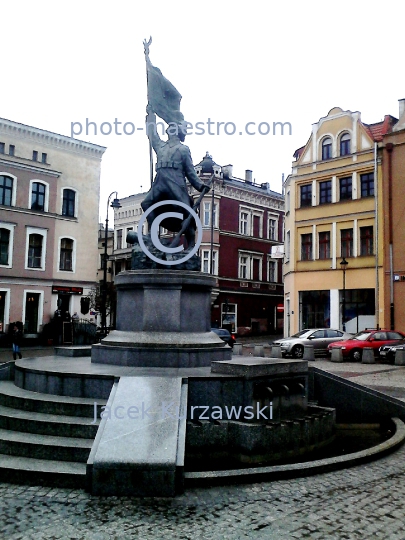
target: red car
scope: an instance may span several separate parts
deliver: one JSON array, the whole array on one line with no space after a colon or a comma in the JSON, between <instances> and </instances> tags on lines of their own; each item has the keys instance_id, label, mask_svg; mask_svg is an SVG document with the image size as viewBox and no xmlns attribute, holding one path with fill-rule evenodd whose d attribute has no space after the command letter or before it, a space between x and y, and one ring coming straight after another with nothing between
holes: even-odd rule
<instances>
[{"instance_id":1,"label":"red car","mask_svg":"<svg viewBox=\"0 0 405 540\"><path fill-rule=\"evenodd\" d=\"M400 332L389 330L371 330L367 329L360 332L351 339L343 341L330 343L328 347L328 351L330 354L333 348L341 348L343 357L345 359L349 359L353 361L361 361L362 357L362 349L365 347L373 347L375 354L376 354L381 346L389 344L394 344L398 341L404 339L405 335Z\"/></svg>"}]
</instances>

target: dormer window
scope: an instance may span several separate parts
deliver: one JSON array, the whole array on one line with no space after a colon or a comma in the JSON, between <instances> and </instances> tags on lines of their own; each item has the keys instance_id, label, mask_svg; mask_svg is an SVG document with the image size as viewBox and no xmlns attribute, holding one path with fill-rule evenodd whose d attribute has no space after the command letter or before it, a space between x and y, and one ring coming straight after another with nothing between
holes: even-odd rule
<instances>
[{"instance_id":1,"label":"dormer window","mask_svg":"<svg viewBox=\"0 0 405 540\"><path fill-rule=\"evenodd\" d=\"M323 140L322 145L322 160L327 160L332 158L332 141L330 137L328 137Z\"/></svg>"}]
</instances>

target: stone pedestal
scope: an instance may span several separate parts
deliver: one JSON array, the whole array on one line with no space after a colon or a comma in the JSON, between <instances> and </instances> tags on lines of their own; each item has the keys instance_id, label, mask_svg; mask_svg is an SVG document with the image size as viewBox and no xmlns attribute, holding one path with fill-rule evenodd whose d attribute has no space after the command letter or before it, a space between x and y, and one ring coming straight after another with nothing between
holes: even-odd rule
<instances>
[{"instance_id":1,"label":"stone pedestal","mask_svg":"<svg viewBox=\"0 0 405 540\"><path fill-rule=\"evenodd\" d=\"M117 328L92 349L92 362L139 367L197 367L210 366L212 361L229 360L233 351L210 329L211 288L215 285L215 277L200 272L163 270L154 269L153 273L149 270L133 270L121 273L116 277L117 297Z\"/></svg>"}]
</instances>

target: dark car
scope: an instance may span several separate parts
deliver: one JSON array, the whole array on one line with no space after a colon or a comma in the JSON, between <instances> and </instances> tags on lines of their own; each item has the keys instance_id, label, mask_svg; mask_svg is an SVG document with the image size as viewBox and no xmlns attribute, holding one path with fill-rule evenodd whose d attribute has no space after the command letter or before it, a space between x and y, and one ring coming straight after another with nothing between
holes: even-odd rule
<instances>
[{"instance_id":1,"label":"dark car","mask_svg":"<svg viewBox=\"0 0 405 540\"><path fill-rule=\"evenodd\" d=\"M228 330L221 328L211 328L211 331L218 335L220 338L232 348L234 344L235 340L235 336L231 334Z\"/></svg>"},{"instance_id":2,"label":"dark car","mask_svg":"<svg viewBox=\"0 0 405 540\"><path fill-rule=\"evenodd\" d=\"M379 356L382 361L386 361L393 364L395 362L395 358L396 350L399 348L403 348L405 345L405 339L399 341L394 344L388 345L384 345L379 348Z\"/></svg>"}]
</instances>

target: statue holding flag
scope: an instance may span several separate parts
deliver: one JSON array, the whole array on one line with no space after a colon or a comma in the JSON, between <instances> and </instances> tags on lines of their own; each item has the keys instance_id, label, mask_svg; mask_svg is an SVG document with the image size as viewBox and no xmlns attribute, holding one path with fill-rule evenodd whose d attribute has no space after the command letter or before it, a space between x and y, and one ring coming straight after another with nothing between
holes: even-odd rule
<instances>
[{"instance_id":1,"label":"statue holding flag","mask_svg":"<svg viewBox=\"0 0 405 540\"><path fill-rule=\"evenodd\" d=\"M186 178L196 190L206 193L210 187L201 182L194 169L189 148L183 144L187 131L187 125L180 110L181 95L173 85L163 75L160 70L151 64L149 57L149 46L152 40L144 41L146 65L147 69L148 101L146 123L147 134L151 145L157 156L156 175L151 188L141 205L144 212L156 203L167 200L177 201L193 208L193 201L187 191ZM184 233L188 250L194 246L195 238L195 221L189 217L187 210L180 211L183 215L183 223L177 219L164 219L161 224L165 228L171 231ZM160 213L174 211L179 213L179 206L164 205L150 212L147 218L149 229L154 220ZM168 140L164 141L159 137L156 127L156 114L168 124L167 132Z\"/></svg>"}]
</instances>

